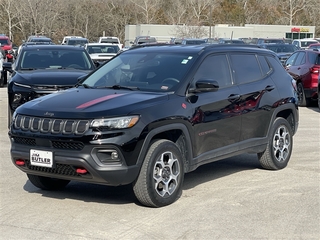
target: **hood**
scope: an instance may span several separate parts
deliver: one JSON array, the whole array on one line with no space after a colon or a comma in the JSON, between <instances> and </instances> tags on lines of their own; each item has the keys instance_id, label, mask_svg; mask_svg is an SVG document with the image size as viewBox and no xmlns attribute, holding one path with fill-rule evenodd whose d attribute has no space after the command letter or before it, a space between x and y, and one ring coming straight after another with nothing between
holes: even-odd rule
<instances>
[{"instance_id":1,"label":"hood","mask_svg":"<svg viewBox=\"0 0 320 240\"><path fill-rule=\"evenodd\" d=\"M17 109L17 113L41 117L67 118L74 119L88 119L104 117L120 116L124 116L129 114L135 110L151 106L160 102L168 100L168 95L165 93L159 93L135 91L116 90L106 89L95 89L73 88L66 90L51 94L29 101L22 105Z\"/></svg>"},{"instance_id":2,"label":"hood","mask_svg":"<svg viewBox=\"0 0 320 240\"><path fill-rule=\"evenodd\" d=\"M79 77L86 75L92 71L92 70L67 69L66 69L37 69L39 70L17 71L14 76L14 81L17 82L24 84L33 85L73 85L77 83Z\"/></svg>"}]
</instances>

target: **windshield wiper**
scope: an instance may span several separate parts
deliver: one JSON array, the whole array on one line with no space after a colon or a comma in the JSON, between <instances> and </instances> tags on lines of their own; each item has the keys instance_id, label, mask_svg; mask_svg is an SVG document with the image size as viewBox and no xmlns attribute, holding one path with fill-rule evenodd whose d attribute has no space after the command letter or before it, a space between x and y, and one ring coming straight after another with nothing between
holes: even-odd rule
<instances>
[{"instance_id":1,"label":"windshield wiper","mask_svg":"<svg viewBox=\"0 0 320 240\"><path fill-rule=\"evenodd\" d=\"M108 86L96 87L99 88L103 88L114 89L119 90L117 89L121 90L119 89L133 90L131 91L137 90L141 90L137 87L125 86L118 85L114 85L112 86Z\"/></svg>"},{"instance_id":2,"label":"windshield wiper","mask_svg":"<svg viewBox=\"0 0 320 240\"><path fill-rule=\"evenodd\" d=\"M32 71L33 70L37 70L37 68L22 68L19 70L26 71L24 70Z\"/></svg>"},{"instance_id":3,"label":"windshield wiper","mask_svg":"<svg viewBox=\"0 0 320 240\"><path fill-rule=\"evenodd\" d=\"M93 88L87 84L78 83L80 84L76 84L75 87L83 86L85 88Z\"/></svg>"}]
</instances>

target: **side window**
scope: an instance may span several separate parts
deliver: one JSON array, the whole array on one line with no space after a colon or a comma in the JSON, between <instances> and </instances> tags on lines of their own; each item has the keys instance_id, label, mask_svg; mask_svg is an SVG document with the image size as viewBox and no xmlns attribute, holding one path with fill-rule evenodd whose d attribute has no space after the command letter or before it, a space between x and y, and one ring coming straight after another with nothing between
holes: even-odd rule
<instances>
[{"instance_id":1,"label":"side window","mask_svg":"<svg viewBox=\"0 0 320 240\"><path fill-rule=\"evenodd\" d=\"M211 55L205 58L203 62L202 62L195 75L195 79L197 80L202 79L208 79L217 81L219 84L219 88L227 87L232 85L232 83L229 66L227 59L227 57L224 53L219 55Z\"/></svg>"},{"instance_id":2,"label":"side window","mask_svg":"<svg viewBox=\"0 0 320 240\"><path fill-rule=\"evenodd\" d=\"M232 67L235 80L238 84L241 84L255 81L261 78L262 78L262 74L260 66L256 57L256 55L252 54L232 54L230 55Z\"/></svg>"},{"instance_id":3,"label":"side window","mask_svg":"<svg viewBox=\"0 0 320 240\"><path fill-rule=\"evenodd\" d=\"M270 71L271 70L269 65L266 60L264 56L258 56L259 61L261 66L262 71L264 76L268 74Z\"/></svg>"},{"instance_id":4,"label":"side window","mask_svg":"<svg viewBox=\"0 0 320 240\"><path fill-rule=\"evenodd\" d=\"M300 52L296 59L296 61L294 63L295 66L299 65L303 65L305 63L306 59L305 52Z\"/></svg>"},{"instance_id":5,"label":"side window","mask_svg":"<svg viewBox=\"0 0 320 240\"><path fill-rule=\"evenodd\" d=\"M293 53L286 61L285 65L288 66L293 66L295 60L298 55L299 52L295 53Z\"/></svg>"}]
</instances>

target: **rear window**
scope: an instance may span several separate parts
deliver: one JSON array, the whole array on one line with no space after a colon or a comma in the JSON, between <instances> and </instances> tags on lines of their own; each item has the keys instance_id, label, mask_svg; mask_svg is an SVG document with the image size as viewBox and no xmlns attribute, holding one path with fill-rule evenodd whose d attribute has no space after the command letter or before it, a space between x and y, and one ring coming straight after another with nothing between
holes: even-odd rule
<instances>
[{"instance_id":1,"label":"rear window","mask_svg":"<svg viewBox=\"0 0 320 240\"><path fill-rule=\"evenodd\" d=\"M154 38L142 38L138 40L138 44L148 43L152 43L156 42L156 39Z\"/></svg>"},{"instance_id":2,"label":"rear window","mask_svg":"<svg viewBox=\"0 0 320 240\"><path fill-rule=\"evenodd\" d=\"M113 39L109 38L111 39L102 39L101 38L100 43L108 43L119 44L119 41L117 39Z\"/></svg>"},{"instance_id":3,"label":"rear window","mask_svg":"<svg viewBox=\"0 0 320 240\"><path fill-rule=\"evenodd\" d=\"M0 39L0 45L3 45L1 46L6 45L10 45L10 43L8 39Z\"/></svg>"}]
</instances>

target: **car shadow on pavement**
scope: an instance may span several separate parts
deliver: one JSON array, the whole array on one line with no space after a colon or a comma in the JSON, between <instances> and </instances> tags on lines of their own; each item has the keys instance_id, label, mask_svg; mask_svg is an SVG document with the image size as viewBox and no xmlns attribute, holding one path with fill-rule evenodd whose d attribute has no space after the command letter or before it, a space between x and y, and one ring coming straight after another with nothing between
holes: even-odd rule
<instances>
[{"instance_id":1,"label":"car shadow on pavement","mask_svg":"<svg viewBox=\"0 0 320 240\"><path fill-rule=\"evenodd\" d=\"M45 197L57 199L71 199L85 202L89 202L109 204L132 204L132 203L142 206L135 197L131 184L123 186L112 187L103 185L94 184L71 181L64 189L53 191L42 190L32 185L30 181L27 181L23 188L27 192L35 194L39 194ZM256 154L245 154L238 156L229 158L208 164L198 167L195 171L185 174L183 190L191 189L198 185L242 171L261 168Z\"/></svg>"},{"instance_id":2,"label":"car shadow on pavement","mask_svg":"<svg viewBox=\"0 0 320 240\"><path fill-rule=\"evenodd\" d=\"M110 204L125 204L137 202L133 192L131 185L120 186L114 187L102 185L86 183L71 181L64 189L52 191L42 190L32 185L32 183L28 180L24 186L24 190L30 193L40 194L44 197L59 199L70 199L77 200L85 202L90 202Z\"/></svg>"},{"instance_id":3,"label":"car shadow on pavement","mask_svg":"<svg viewBox=\"0 0 320 240\"><path fill-rule=\"evenodd\" d=\"M245 154L237 156L228 158L221 160L208 164L203 165L197 168L196 170L189 173L185 174L184 185L184 190L190 189L196 187L197 185L230 175L242 171L257 169L262 169L258 159L257 154Z\"/></svg>"}]
</instances>

